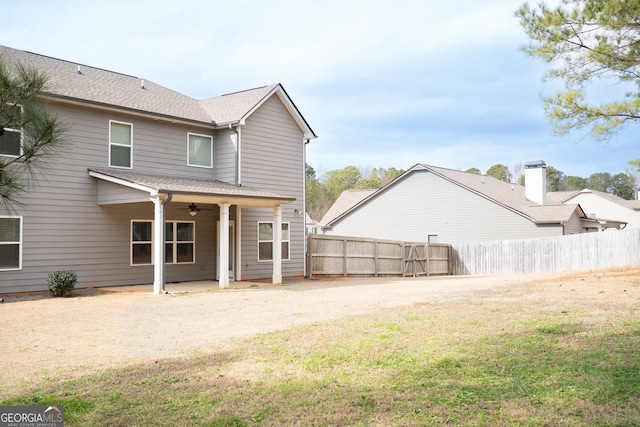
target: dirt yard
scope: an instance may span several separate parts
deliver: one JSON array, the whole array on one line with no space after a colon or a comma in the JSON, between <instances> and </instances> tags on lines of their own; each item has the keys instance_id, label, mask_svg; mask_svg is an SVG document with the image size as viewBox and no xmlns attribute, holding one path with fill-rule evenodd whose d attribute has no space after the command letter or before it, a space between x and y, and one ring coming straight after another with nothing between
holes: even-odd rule
<instances>
[{"instance_id":1,"label":"dirt yard","mask_svg":"<svg viewBox=\"0 0 640 427\"><path fill-rule=\"evenodd\" d=\"M389 308L426 303L458 302L463 311L465 302L516 298L534 301L563 301L578 293L585 298L593 298L594 304L635 306L640 314L640 266L629 268L571 274L558 274L479 277L459 276L411 278L382 278L298 281L278 286L249 287L244 289L158 296L147 292L79 292L86 295L69 298L7 298L0 306L0 318L4 327L0 338L0 397L32 382L50 378L63 378L140 362L222 350L237 340L254 335L354 315L367 314Z\"/></svg>"}]
</instances>

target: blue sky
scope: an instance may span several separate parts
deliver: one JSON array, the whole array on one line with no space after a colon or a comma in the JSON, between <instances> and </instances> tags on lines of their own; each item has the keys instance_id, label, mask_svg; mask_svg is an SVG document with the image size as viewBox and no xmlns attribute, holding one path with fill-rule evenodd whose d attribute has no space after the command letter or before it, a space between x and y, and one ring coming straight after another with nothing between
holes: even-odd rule
<instances>
[{"instance_id":1,"label":"blue sky","mask_svg":"<svg viewBox=\"0 0 640 427\"><path fill-rule=\"evenodd\" d=\"M568 175L587 176L597 172L620 173L628 169L628 161L640 157L637 147L638 128L630 127L607 143L595 142L585 131L557 138L543 112L541 95L551 89L543 80L546 65L525 55L519 48L527 40L513 13L525 0L374 1L213 0L149 1L0 0L3 13L0 44L143 78L198 99L273 83L281 83L319 137L308 145L306 161L320 173L353 165L365 170L376 167L407 169L417 163L465 170L474 166L484 173L492 164L514 165L540 159Z\"/></svg>"}]
</instances>

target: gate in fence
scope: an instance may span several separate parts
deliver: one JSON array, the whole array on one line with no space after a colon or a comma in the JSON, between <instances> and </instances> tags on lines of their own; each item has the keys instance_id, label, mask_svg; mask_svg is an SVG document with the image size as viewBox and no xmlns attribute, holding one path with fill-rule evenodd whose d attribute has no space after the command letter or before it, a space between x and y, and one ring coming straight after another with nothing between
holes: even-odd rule
<instances>
[{"instance_id":1,"label":"gate in fence","mask_svg":"<svg viewBox=\"0 0 640 427\"><path fill-rule=\"evenodd\" d=\"M325 235L309 235L307 245L307 273L308 277L321 276L333 277L338 276L396 276L447 275L452 273L452 254L451 245L445 244L432 244L370 239L365 238Z\"/></svg>"}]
</instances>

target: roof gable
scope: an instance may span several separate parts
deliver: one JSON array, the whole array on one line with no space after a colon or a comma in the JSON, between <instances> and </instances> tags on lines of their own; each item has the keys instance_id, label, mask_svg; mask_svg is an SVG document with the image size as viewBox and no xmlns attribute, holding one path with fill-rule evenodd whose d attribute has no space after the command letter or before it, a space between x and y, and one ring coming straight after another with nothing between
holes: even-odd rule
<instances>
[{"instance_id":1,"label":"roof gable","mask_svg":"<svg viewBox=\"0 0 640 427\"><path fill-rule=\"evenodd\" d=\"M274 95L278 97L300 128L305 134L305 138L312 139L317 137L308 124L284 89L281 84L273 84L267 86L231 93L206 99L199 101L200 105L204 108L213 119L214 124L219 126L228 124L239 123L243 124L248 117L269 99Z\"/></svg>"},{"instance_id":2,"label":"roof gable","mask_svg":"<svg viewBox=\"0 0 640 427\"><path fill-rule=\"evenodd\" d=\"M582 217L586 216L578 204L569 204L540 205L527 199L525 195L525 190L523 186L505 182L489 176L432 166L421 164L417 164L395 180L385 186L353 204L347 210L343 209L341 213L325 222L323 218L322 224L329 226L355 210L355 208L367 203L384 192L389 190L414 173L429 172L466 189L536 223L560 223L565 221L575 213Z\"/></svg>"}]
</instances>

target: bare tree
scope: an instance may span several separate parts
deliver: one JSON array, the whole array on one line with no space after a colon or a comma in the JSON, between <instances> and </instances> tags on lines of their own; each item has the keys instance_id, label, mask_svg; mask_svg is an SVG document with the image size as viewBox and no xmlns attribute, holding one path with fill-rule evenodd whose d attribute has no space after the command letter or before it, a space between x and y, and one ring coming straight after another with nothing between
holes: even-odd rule
<instances>
[{"instance_id":1,"label":"bare tree","mask_svg":"<svg viewBox=\"0 0 640 427\"><path fill-rule=\"evenodd\" d=\"M519 162L514 164L510 166L509 171L509 172L511 176L511 183L518 184L520 183L521 178L523 174L524 166L522 162Z\"/></svg>"}]
</instances>

